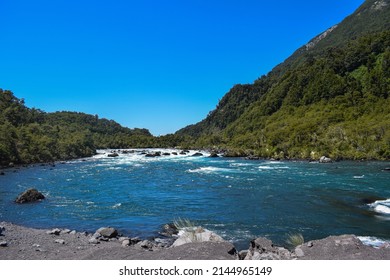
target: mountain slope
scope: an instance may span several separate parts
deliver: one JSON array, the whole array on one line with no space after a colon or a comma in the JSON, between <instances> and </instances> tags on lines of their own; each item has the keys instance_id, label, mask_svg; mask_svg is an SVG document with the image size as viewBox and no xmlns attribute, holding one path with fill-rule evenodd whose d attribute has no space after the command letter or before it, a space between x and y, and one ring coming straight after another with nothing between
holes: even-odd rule
<instances>
[{"instance_id":1,"label":"mountain slope","mask_svg":"<svg viewBox=\"0 0 390 280\"><path fill-rule=\"evenodd\" d=\"M300 158L317 157L321 154L327 154L339 158L390 158L390 122L389 113L390 67L390 9L389 0L375 1L368 0L355 13L348 17L340 24L329 29L312 40L306 45L299 49L283 63L274 68L269 74L258 79L251 85L237 85L228 92L215 109L201 122L178 131L177 135L189 135L194 137L194 146L214 146L225 148L242 149L237 154L254 153L260 156L293 157Z\"/></svg>"}]
</instances>

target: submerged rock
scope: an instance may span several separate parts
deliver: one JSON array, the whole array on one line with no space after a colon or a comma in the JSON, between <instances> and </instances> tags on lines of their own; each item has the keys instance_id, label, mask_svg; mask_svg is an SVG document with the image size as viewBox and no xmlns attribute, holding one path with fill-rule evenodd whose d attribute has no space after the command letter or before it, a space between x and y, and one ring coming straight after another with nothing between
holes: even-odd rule
<instances>
[{"instance_id":1,"label":"submerged rock","mask_svg":"<svg viewBox=\"0 0 390 280\"><path fill-rule=\"evenodd\" d=\"M31 189L27 190L18 196L15 201L17 203L26 203L39 201L46 198L45 197L45 196L37 190L35 189Z\"/></svg>"}]
</instances>

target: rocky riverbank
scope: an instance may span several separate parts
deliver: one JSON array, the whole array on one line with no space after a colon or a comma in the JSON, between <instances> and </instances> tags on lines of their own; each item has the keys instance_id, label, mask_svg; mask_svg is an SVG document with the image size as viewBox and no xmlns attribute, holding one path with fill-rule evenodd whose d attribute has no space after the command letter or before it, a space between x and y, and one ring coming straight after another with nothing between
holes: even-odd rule
<instances>
[{"instance_id":1,"label":"rocky riverbank","mask_svg":"<svg viewBox=\"0 0 390 280\"><path fill-rule=\"evenodd\" d=\"M48 259L53 260L90 259L88 260L101 259L158 260L258 260L318 259L323 260L339 259L372 260L390 260L390 248L389 244L378 249L364 245L355 235L332 236L319 240L310 241L291 250L273 245L271 240L264 238L258 238L250 242L248 250L237 252L234 245L224 240L214 233L201 228L197 228L189 234L183 234L178 238L156 238L152 240L141 240L137 238L130 238L122 236L113 228L101 228L94 233L78 232L67 229L55 229L47 230L27 228L9 223L3 222L0 225L0 260Z\"/></svg>"}]
</instances>

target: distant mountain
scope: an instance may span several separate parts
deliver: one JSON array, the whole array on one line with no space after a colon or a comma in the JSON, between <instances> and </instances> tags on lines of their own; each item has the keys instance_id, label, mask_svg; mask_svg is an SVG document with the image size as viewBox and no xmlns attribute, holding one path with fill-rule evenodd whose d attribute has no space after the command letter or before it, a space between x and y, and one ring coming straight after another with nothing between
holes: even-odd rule
<instances>
[{"instance_id":1,"label":"distant mountain","mask_svg":"<svg viewBox=\"0 0 390 280\"><path fill-rule=\"evenodd\" d=\"M23 100L18 98L10 91L0 89L0 166L5 166L11 163L19 164L26 163L46 162L58 160L70 159L89 156L95 154L97 148L123 148L135 146L141 147L153 144L153 137L147 129L131 129L123 127L114 121L100 118L96 115L90 115L82 113L68 112L45 113L43 111L26 107Z\"/></svg>"},{"instance_id":2,"label":"distant mountain","mask_svg":"<svg viewBox=\"0 0 390 280\"><path fill-rule=\"evenodd\" d=\"M259 78L253 84L235 85L221 100L215 109L202 121L179 130L175 135L192 137L191 145L198 147L209 147L229 149L236 155L253 154L266 157L295 158L317 158L324 154L337 158L367 158L390 159L390 104L389 100L390 78L390 0L367 0L353 14L314 38L266 75Z\"/></svg>"}]
</instances>

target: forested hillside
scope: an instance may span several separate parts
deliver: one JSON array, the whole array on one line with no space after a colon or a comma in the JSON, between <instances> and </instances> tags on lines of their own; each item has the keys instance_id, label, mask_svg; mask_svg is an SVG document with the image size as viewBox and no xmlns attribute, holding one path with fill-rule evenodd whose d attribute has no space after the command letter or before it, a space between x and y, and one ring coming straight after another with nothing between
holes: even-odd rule
<instances>
[{"instance_id":1,"label":"forested hillside","mask_svg":"<svg viewBox=\"0 0 390 280\"><path fill-rule=\"evenodd\" d=\"M296 158L317 158L325 154L334 158L367 159L390 159L390 103L389 99L390 81L390 2L368 0L352 15L346 18L343 22L320 35L298 50L283 63L274 68L270 73L247 85L236 85L230 90L211 113L201 122L178 131L177 135L193 137L192 145L198 147L228 148L236 155L254 154L265 157Z\"/></svg>"},{"instance_id":2,"label":"forested hillside","mask_svg":"<svg viewBox=\"0 0 390 280\"><path fill-rule=\"evenodd\" d=\"M145 129L131 129L123 127L114 121L105 119L101 119L95 116L82 113L68 112L46 113L40 110L27 108L24 104L23 99L19 99L10 91L0 89L0 165L7 165L10 163L28 163L45 162L90 156L95 154L97 148L123 148L135 146L143 147L153 145L153 136Z\"/></svg>"}]
</instances>

